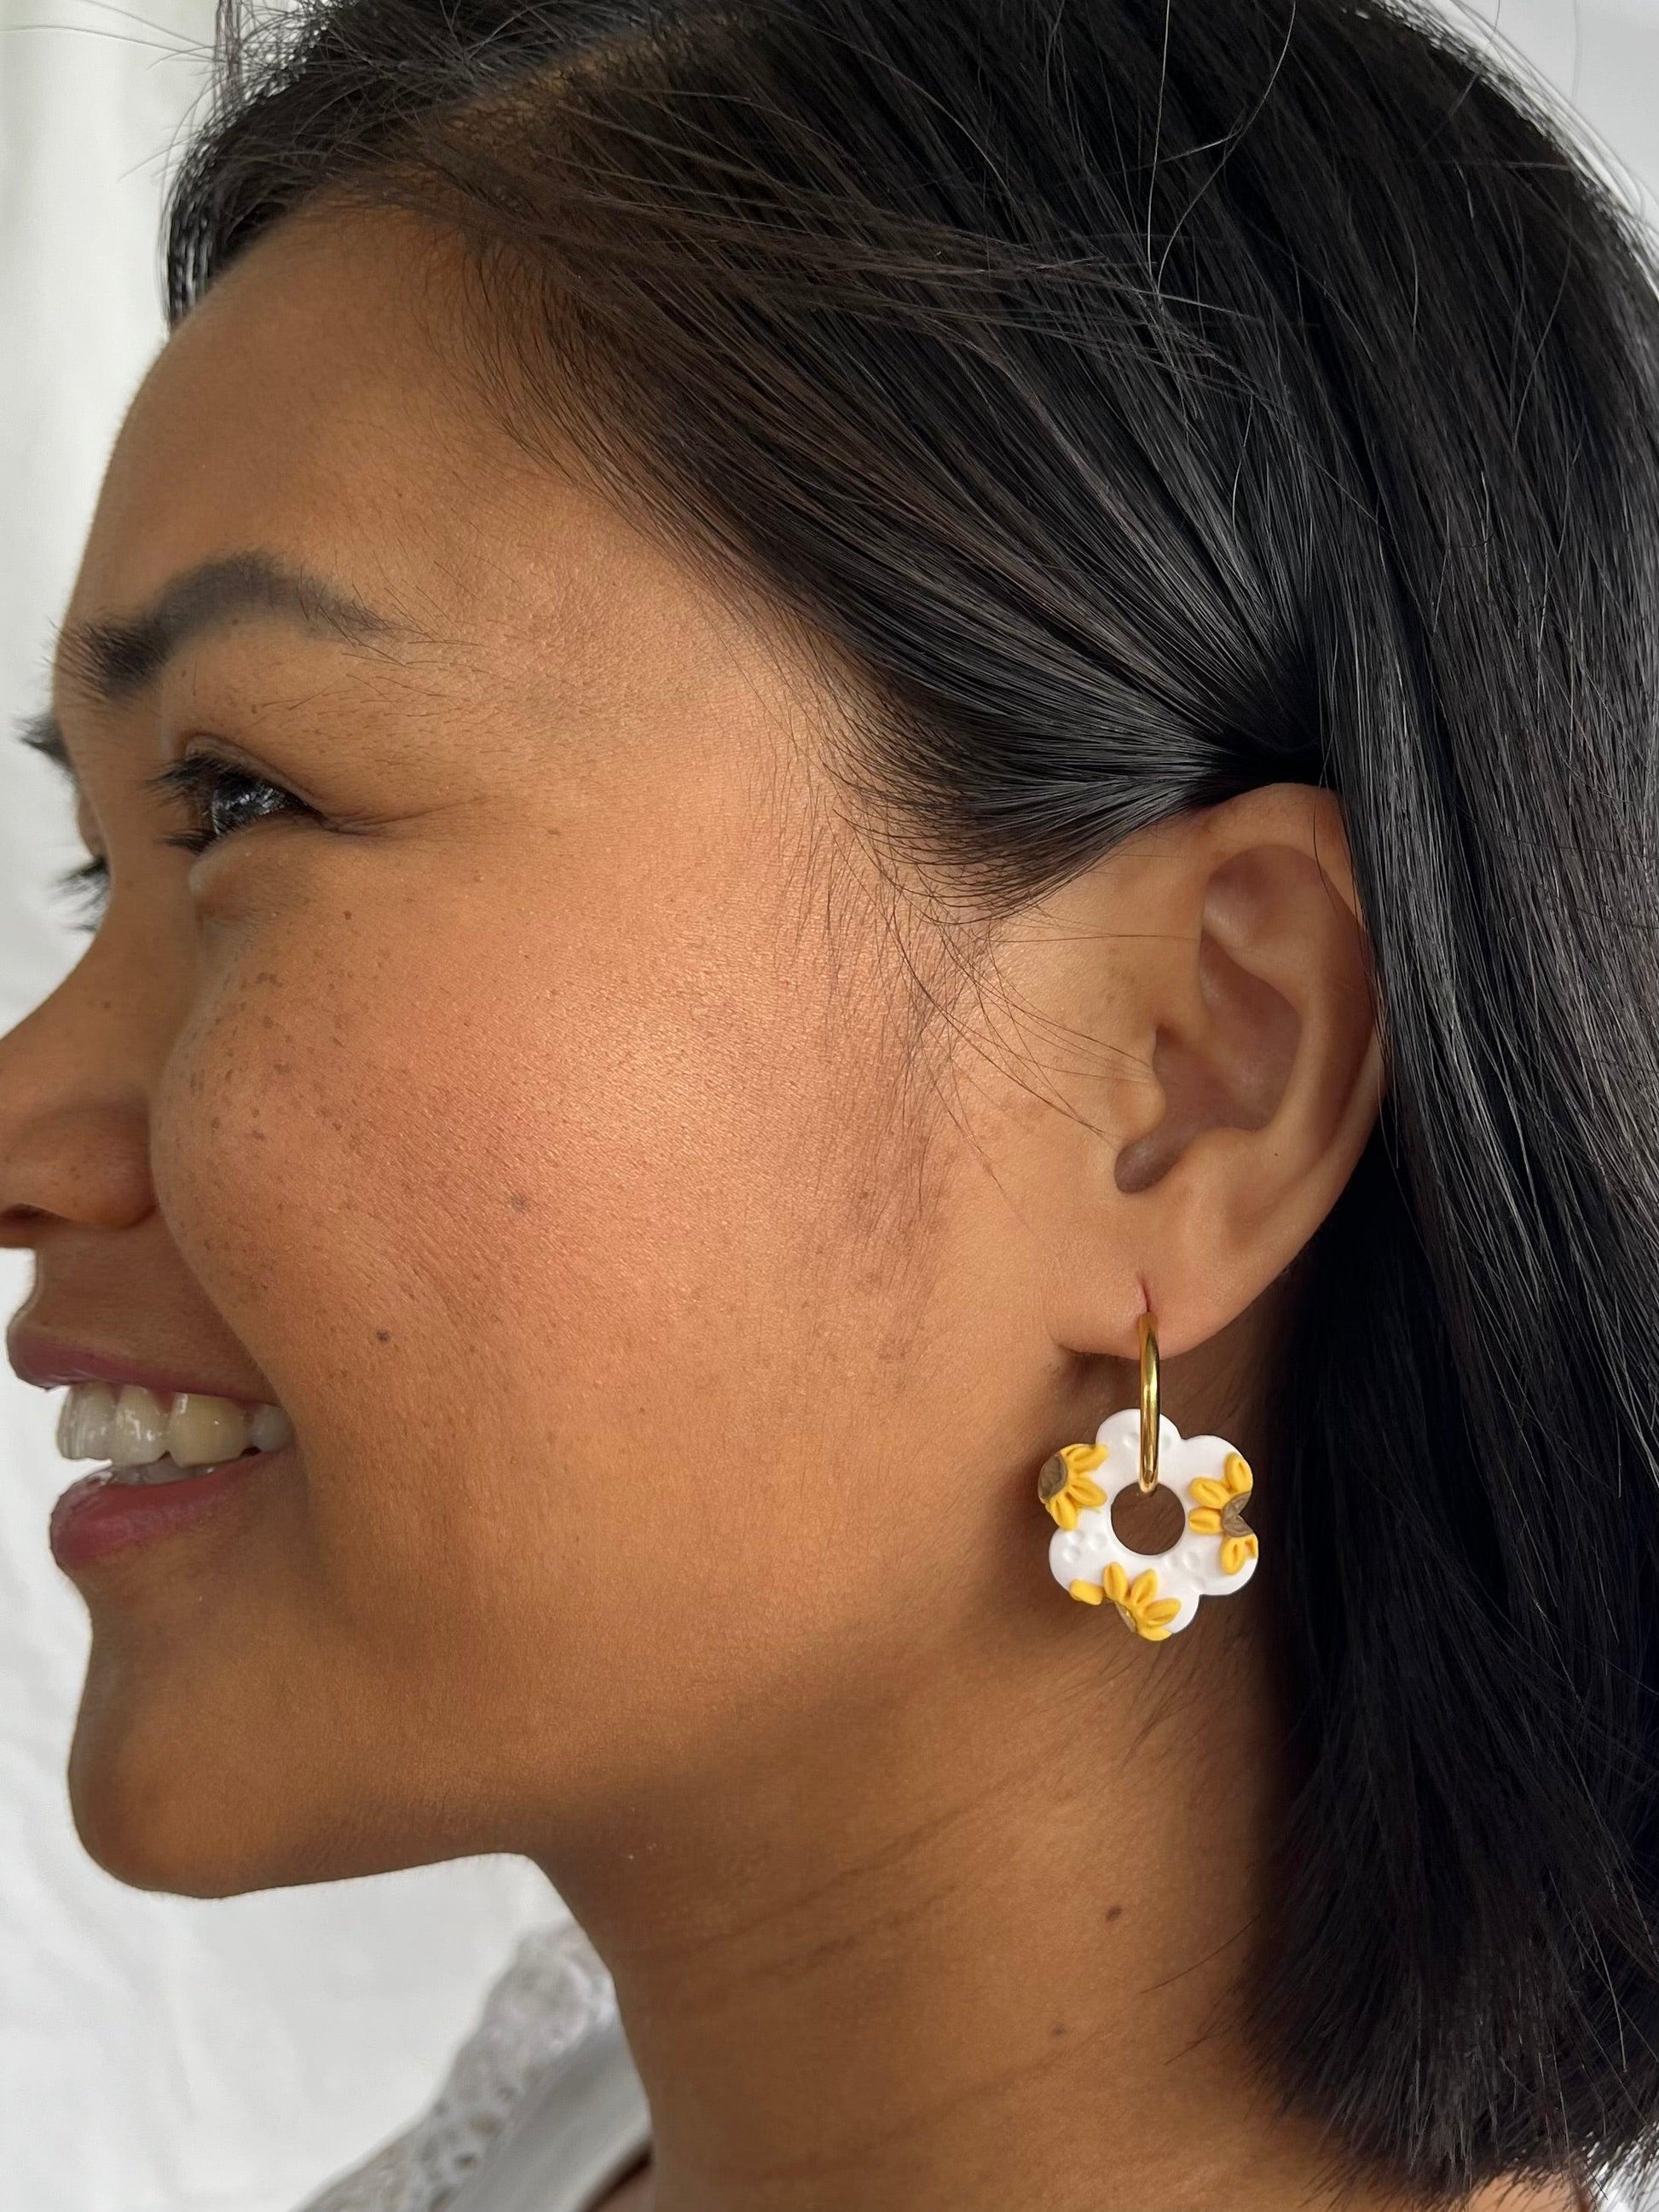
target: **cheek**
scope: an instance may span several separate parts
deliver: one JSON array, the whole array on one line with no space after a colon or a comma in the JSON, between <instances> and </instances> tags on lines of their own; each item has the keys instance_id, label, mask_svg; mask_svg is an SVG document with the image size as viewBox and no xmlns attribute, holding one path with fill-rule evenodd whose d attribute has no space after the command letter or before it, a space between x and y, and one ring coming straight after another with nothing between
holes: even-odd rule
<instances>
[{"instance_id":1,"label":"cheek","mask_svg":"<svg viewBox=\"0 0 1659 2212\"><path fill-rule=\"evenodd\" d=\"M672 1663L688 1697L735 1693L769 1656L860 1601L843 1581L867 1576L872 1608L891 1606L878 1547L848 1539L866 1508L848 1439L869 1431L872 1373L900 1380L916 1297L895 1266L891 1223L872 1236L886 1177L881 1104L897 1079L886 1002L775 922L760 899L700 905L662 890L626 912L441 904L438 885L374 913L366 901L241 947L177 1042L155 1109L157 1193L185 1260L297 1422L315 1554L342 1606L392 1663L465 1672L556 1662L567 1694L592 1670L594 1705L614 1716L615 1669ZM710 1652L709 1618L745 1624Z\"/></svg>"}]
</instances>

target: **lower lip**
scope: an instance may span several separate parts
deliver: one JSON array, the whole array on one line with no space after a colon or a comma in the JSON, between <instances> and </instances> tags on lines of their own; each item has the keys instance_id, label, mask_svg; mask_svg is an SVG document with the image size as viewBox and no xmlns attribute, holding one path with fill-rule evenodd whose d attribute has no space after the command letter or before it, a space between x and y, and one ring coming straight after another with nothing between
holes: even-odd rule
<instances>
[{"instance_id":1,"label":"lower lip","mask_svg":"<svg viewBox=\"0 0 1659 2212\"><path fill-rule=\"evenodd\" d=\"M54 1560L65 1572L82 1569L112 1553L156 1540L191 1525L212 1511L228 1495L239 1492L282 1456L280 1450L246 1454L203 1474L162 1484L119 1484L103 1474L77 1479L58 1499L51 1514L49 1539Z\"/></svg>"}]
</instances>

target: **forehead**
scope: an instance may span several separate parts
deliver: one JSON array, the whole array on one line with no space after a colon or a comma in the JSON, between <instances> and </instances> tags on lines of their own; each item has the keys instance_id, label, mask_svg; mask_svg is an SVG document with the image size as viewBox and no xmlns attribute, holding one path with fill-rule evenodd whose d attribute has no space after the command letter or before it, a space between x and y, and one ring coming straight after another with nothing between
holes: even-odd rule
<instances>
[{"instance_id":1,"label":"forehead","mask_svg":"<svg viewBox=\"0 0 1659 2212\"><path fill-rule=\"evenodd\" d=\"M233 264L167 340L136 395L112 451L62 632L147 608L169 581L206 562L240 559L254 549L317 577L426 641L453 644L460 655L508 641L514 671L573 676L586 657L605 684L685 657L690 630L752 645L754 629L661 544L630 523L556 441L530 455L483 402L469 369L459 247L441 231L398 210L286 217ZM63 680L77 682L78 657L59 654Z\"/></svg>"},{"instance_id":2,"label":"forehead","mask_svg":"<svg viewBox=\"0 0 1659 2212\"><path fill-rule=\"evenodd\" d=\"M441 562L445 534L466 531L484 505L501 506L511 476L507 444L447 368L428 333L442 328L446 270L443 242L404 217L293 218L276 227L232 266L168 339L136 394L112 453L70 606L77 616L144 604L171 575L203 560L260 546L361 583L365 565L395 587L401 559L407 582Z\"/></svg>"}]
</instances>

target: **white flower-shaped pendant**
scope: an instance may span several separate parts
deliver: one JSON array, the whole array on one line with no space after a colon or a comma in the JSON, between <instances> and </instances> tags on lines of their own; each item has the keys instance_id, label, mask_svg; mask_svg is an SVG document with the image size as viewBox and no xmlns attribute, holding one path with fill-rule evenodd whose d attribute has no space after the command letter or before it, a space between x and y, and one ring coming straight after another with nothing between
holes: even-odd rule
<instances>
[{"instance_id":1,"label":"white flower-shaped pendant","mask_svg":"<svg viewBox=\"0 0 1659 2212\"><path fill-rule=\"evenodd\" d=\"M1258 1539L1242 1517L1252 1489L1252 1473L1242 1455L1224 1438L1207 1434L1184 1439L1168 1418L1159 1419L1158 1484L1173 1492L1183 1510L1182 1533L1169 1551L1148 1556L1128 1548L1112 1526L1112 1507L1119 1493L1139 1481L1140 1414L1133 1407L1114 1413L1100 1425L1093 1446L1069 1445L1044 1464L1038 1496L1057 1524L1049 1548L1050 1570L1060 1584L1085 1603L1110 1603L1133 1632L1148 1641L1162 1641L1189 1624L1202 1597L1236 1592L1252 1577L1259 1557Z\"/></svg>"}]
</instances>

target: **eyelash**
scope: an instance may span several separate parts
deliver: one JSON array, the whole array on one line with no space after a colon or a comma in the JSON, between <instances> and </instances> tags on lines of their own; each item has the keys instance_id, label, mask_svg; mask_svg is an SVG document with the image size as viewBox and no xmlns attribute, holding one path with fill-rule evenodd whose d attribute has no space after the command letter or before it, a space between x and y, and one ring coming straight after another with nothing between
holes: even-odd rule
<instances>
[{"instance_id":1,"label":"eyelash","mask_svg":"<svg viewBox=\"0 0 1659 2212\"><path fill-rule=\"evenodd\" d=\"M199 750L184 757L144 781L146 788L183 800L197 817L191 828L160 838L161 843L197 855L252 822L291 813L316 819L314 811L280 784L210 752ZM96 856L64 872L58 879L58 890L77 897L84 903L79 926L94 932L101 920L108 895L108 871L106 860ZM213 802L232 784L252 791L275 793L286 803L279 806L261 805L248 819L217 828L213 821Z\"/></svg>"},{"instance_id":2,"label":"eyelash","mask_svg":"<svg viewBox=\"0 0 1659 2212\"><path fill-rule=\"evenodd\" d=\"M108 873L106 863L100 858L92 858L60 873L54 886L58 894L73 898L80 908L74 926L90 933L94 933L101 921L108 894Z\"/></svg>"},{"instance_id":3,"label":"eyelash","mask_svg":"<svg viewBox=\"0 0 1659 2212\"><path fill-rule=\"evenodd\" d=\"M251 818L254 821L291 811L314 817L314 811L276 781L210 751L199 750L185 756L144 781L147 788L182 799L197 815L193 827L162 838L160 842L198 854L248 823L245 821L232 823L227 829L213 826L213 802L232 783L255 791L273 792L288 803L281 807L260 806Z\"/></svg>"}]
</instances>

